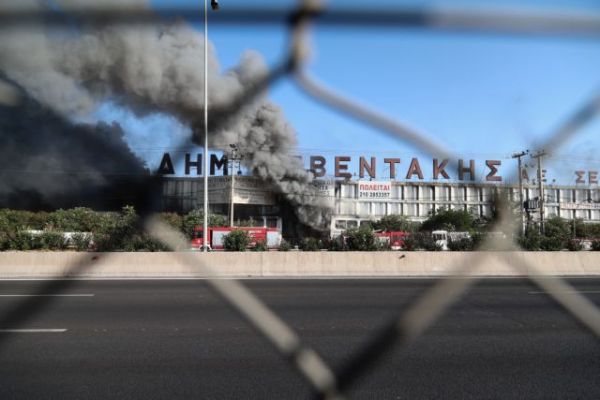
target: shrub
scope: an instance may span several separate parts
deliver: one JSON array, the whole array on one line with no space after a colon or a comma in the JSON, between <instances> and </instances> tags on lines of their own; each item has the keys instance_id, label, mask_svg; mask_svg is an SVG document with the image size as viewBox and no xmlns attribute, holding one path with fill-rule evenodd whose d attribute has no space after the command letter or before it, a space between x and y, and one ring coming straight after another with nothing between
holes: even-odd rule
<instances>
[{"instance_id":1,"label":"shrub","mask_svg":"<svg viewBox=\"0 0 600 400\"><path fill-rule=\"evenodd\" d=\"M342 251L346 250L346 246L345 245L343 236L338 236L331 239L328 244L328 249L331 251Z\"/></svg>"},{"instance_id":2,"label":"shrub","mask_svg":"<svg viewBox=\"0 0 600 400\"><path fill-rule=\"evenodd\" d=\"M262 222L258 221L251 217L245 220L238 220L236 223L237 226L242 227L256 227L258 223L258 226L262 226Z\"/></svg>"},{"instance_id":3,"label":"shrub","mask_svg":"<svg viewBox=\"0 0 600 400\"><path fill-rule=\"evenodd\" d=\"M156 252L160 252L171 251L171 250L168 246L161 242L153 238L148 235L144 235L144 246L143 251Z\"/></svg>"},{"instance_id":4,"label":"shrub","mask_svg":"<svg viewBox=\"0 0 600 400\"><path fill-rule=\"evenodd\" d=\"M460 238L462 239L453 240L449 240L448 243L448 249L452 251L469 251L473 249L473 243L471 239L467 238Z\"/></svg>"},{"instance_id":5,"label":"shrub","mask_svg":"<svg viewBox=\"0 0 600 400\"><path fill-rule=\"evenodd\" d=\"M11 242L9 238L6 234L2 233L0 233L0 251L5 251L10 249L11 247Z\"/></svg>"},{"instance_id":6,"label":"shrub","mask_svg":"<svg viewBox=\"0 0 600 400\"><path fill-rule=\"evenodd\" d=\"M595 238L600 237L600 223L588 223L590 224L585 224L585 236L589 238Z\"/></svg>"},{"instance_id":7,"label":"shrub","mask_svg":"<svg viewBox=\"0 0 600 400\"><path fill-rule=\"evenodd\" d=\"M392 251L391 243L386 241L381 241L377 240L376 243L376 250L379 251Z\"/></svg>"},{"instance_id":8,"label":"shrub","mask_svg":"<svg viewBox=\"0 0 600 400\"><path fill-rule=\"evenodd\" d=\"M133 247L131 241L134 240L133 235L139 234L139 225L138 227L139 218L132 207L128 206L122 208L121 213L103 213L99 219L98 230L93 233L98 251L127 251Z\"/></svg>"},{"instance_id":9,"label":"shrub","mask_svg":"<svg viewBox=\"0 0 600 400\"><path fill-rule=\"evenodd\" d=\"M105 233L98 233L94 235L94 241L96 246L96 250L102 252L108 251L112 251L116 249L116 241L112 240L110 235Z\"/></svg>"},{"instance_id":10,"label":"shrub","mask_svg":"<svg viewBox=\"0 0 600 400\"><path fill-rule=\"evenodd\" d=\"M408 236L404 238L402 249L402 250L409 251L413 251L417 249L417 241L415 236L417 235L416 233Z\"/></svg>"},{"instance_id":11,"label":"shrub","mask_svg":"<svg viewBox=\"0 0 600 400\"><path fill-rule=\"evenodd\" d=\"M374 251L378 249L377 239L374 234L371 228L366 226L362 226L357 229L350 229L345 232L346 241L346 245L349 250L358 251Z\"/></svg>"},{"instance_id":12,"label":"shrub","mask_svg":"<svg viewBox=\"0 0 600 400\"><path fill-rule=\"evenodd\" d=\"M45 212L37 212L3 209L0 212L0 230L6 233L14 234L18 231L31 229L38 230L42 230L46 224L46 220L49 214Z\"/></svg>"},{"instance_id":13,"label":"shrub","mask_svg":"<svg viewBox=\"0 0 600 400\"><path fill-rule=\"evenodd\" d=\"M519 238L519 243L523 250L531 251L535 251L540 250L542 238L538 231L538 229L536 226L532 226L527 229L524 235Z\"/></svg>"},{"instance_id":14,"label":"shrub","mask_svg":"<svg viewBox=\"0 0 600 400\"><path fill-rule=\"evenodd\" d=\"M591 247L593 251L600 251L600 240L594 240Z\"/></svg>"},{"instance_id":15,"label":"shrub","mask_svg":"<svg viewBox=\"0 0 600 400\"><path fill-rule=\"evenodd\" d=\"M563 249L566 242L562 239L558 237L552 237L542 236L540 244L540 248L545 251L559 251Z\"/></svg>"},{"instance_id":16,"label":"shrub","mask_svg":"<svg viewBox=\"0 0 600 400\"><path fill-rule=\"evenodd\" d=\"M14 250L29 250L35 247L34 241L32 235L26 232L20 231L15 234L12 244L11 249Z\"/></svg>"},{"instance_id":17,"label":"shrub","mask_svg":"<svg viewBox=\"0 0 600 400\"><path fill-rule=\"evenodd\" d=\"M291 250L291 246L292 247L290 243L284 240L282 240L279 246L278 250L286 252Z\"/></svg>"},{"instance_id":18,"label":"shrub","mask_svg":"<svg viewBox=\"0 0 600 400\"><path fill-rule=\"evenodd\" d=\"M300 248L304 251L318 251L320 250L320 246L319 239L310 237L306 238L304 238L300 244Z\"/></svg>"},{"instance_id":19,"label":"shrub","mask_svg":"<svg viewBox=\"0 0 600 400\"><path fill-rule=\"evenodd\" d=\"M567 241L571 238L572 234L571 230L571 223L559 217L552 217L548 219L544 225L544 236L551 238L556 239L560 241L562 246L566 245Z\"/></svg>"},{"instance_id":20,"label":"shrub","mask_svg":"<svg viewBox=\"0 0 600 400\"><path fill-rule=\"evenodd\" d=\"M40 249L42 246L40 238L40 235L35 235L25 231L17 231L13 236L8 238L9 245L7 249L10 250L16 250L20 251L33 250Z\"/></svg>"},{"instance_id":21,"label":"shrub","mask_svg":"<svg viewBox=\"0 0 600 400\"><path fill-rule=\"evenodd\" d=\"M583 245L580 240L572 239L567 242L567 249L570 251L579 251L583 250Z\"/></svg>"},{"instance_id":22,"label":"shrub","mask_svg":"<svg viewBox=\"0 0 600 400\"><path fill-rule=\"evenodd\" d=\"M61 233L55 232L44 232L38 236L40 238L36 238L40 244L40 248L46 250L64 250L67 246L67 242Z\"/></svg>"},{"instance_id":23,"label":"shrub","mask_svg":"<svg viewBox=\"0 0 600 400\"><path fill-rule=\"evenodd\" d=\"M420 232L419 233L415 233L405 238L404 243L404 249L408 251L420 250L433 251L442 251L442 246L438 245L432 237L430 233Z\"/></svg>"},{"instance_id":24,"label":"shrub","mask_svg":"<svg viewBox=\"0 0 600 400\"><path fill-rule=\"evenodd\" d=\"M92 241L92 238L90 234L84 233L76 233L72 235L71 239L71 243L75 250L80 251L86 251L90 249Z\"/></svg>"},{"instance_id":25,"label":"shrub","mask_svg":"<svg viewBox=\"0 0 600 400\"><path fill-rule=\"evenodd\" d=\"M160 251L166 251L169 249L165 245L146 234L135 234L130 236L123 242L123 246L118 250L129 251L145 251L149 252Z\"/></svg>"},{"instance_id":26,"label":"shrub","mask_svg":"<svg viewBox=\"0 0 600 400\"><path fill-rule=\"evenodd\" d=\"M49 214L47 218L46 227L58 231L65 231L69 232L76 231L92 231L98 229L99 213L87 208L79 207L67 210L57 210Z\"/></svg>"},{"instance_id":27,"label":"shrub","mask_svg":"<svg viewBox=\"0 0 600 400\"><path fill-rule=\"evenodd\" d=\"M223 243L224 241L224 249L227 251L245 251L247 247L251 241L251 239L247 231L239 230L232 230L228 235L224 236Z\"/></svg>"},{"instance_id":28,"label":"shrub","mask_svg":"<svg viewBox=\"0 0 600 400\"><path fill-rule=\"evenodd\" d=\"M258 240L255 244L251 249L253 251L268 251L268 249L267 242L264 240Z\"/></svg>"},{"instance_id":29,"label":"shrub","mask_svg":"<svg viewBox=\"0 0 600 400\"><path fill-rule=\"evenodd\" d=\"M164 222L173 228L179 231L183 230L182 229L183 221L183 217L180 215L176 213L172 212L163 212L159 214L159 218Z\"/></svg>"},{"instance_id":30,"label":"shrub","mask_svg":"<svg viewBox=\"0 0 600 400\"><path fill-rule=\"evenodd\" d=\"M479 248L486 238L486 235L480 232L476 232L471 235L471 250ZM492 246L490 247L494 247L496 246Z\"/></svg>"}]
</instances>

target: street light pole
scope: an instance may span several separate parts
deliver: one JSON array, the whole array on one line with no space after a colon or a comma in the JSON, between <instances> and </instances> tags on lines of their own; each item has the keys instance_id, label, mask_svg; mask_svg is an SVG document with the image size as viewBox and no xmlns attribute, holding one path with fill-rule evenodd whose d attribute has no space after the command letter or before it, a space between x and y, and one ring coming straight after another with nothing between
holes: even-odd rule
<instances>
[{"instance_id":1,"label":"street light pole","mask_svg":"<svg viewBox=\"0 0 600 400\"><path fill-rule=\"evenodd\" d=\"M230 226L233 227L234 225L235 189L235 178L236 172L235 167L237 162L238 166L238 170L239 172L241 167L240 162L243 157L239 152L239 150L236 144L230 144L231 150L230 158L229 162L231 163L231 176L230 199Z\"/></svg>"},{"instance_id":2,"label":"street light pole","mask_svg":"<svg viewBox=\"0 0 600 400\"><path fill-rule=\"evenodd\" d=\"M208 154L208 0L204 0L204 5L204 145L203 158L204 162L203 173L204 180L203 225L203 251L208 252L208 241L209 237L208 230L208 216L209 212L208 205L208 167L209 169ZM217 0L211 0L211 8L218 11L219 5Z\"/></svg>"}]
</instances>

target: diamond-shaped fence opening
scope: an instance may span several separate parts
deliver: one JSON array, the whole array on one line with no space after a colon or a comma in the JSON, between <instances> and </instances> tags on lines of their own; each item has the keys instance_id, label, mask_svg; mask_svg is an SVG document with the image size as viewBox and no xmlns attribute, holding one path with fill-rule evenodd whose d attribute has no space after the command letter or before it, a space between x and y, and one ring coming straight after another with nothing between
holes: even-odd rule
<instances>
[{"instance_id":1,"label":"diamond-shaped fence opening","mask_svg":"<svg viewBox=\"0 0 600 400\"><path fill-rule=\"evenodd\" d=\"M211 128L225 124L277 80L289 78L305 93L323 106L378 129L428 154L452 158L453 151L441 147L432 139L405 125L327 88L309 75L305 62L312 48L308 38L312 24L335 26L387 26L396 28L416 26L432 30L520 35L545 35L575 37L600 37L600 19L589 15L540 13L532 11L525 13L447 10L399 9L382 10L374 7L365 10L349 9L327 10L319 0L301 2L295 10L242 8L235 8L210 17L215 24L288 24L290 36L288 47L280 62L267 73L259 76L244 90L216 108ZM320 399L342 399L352 395L351 386L384 355L396 347L407 346L422 335L477 279L473 273L491 257L497 257L517 273L525 275L596 336L600 338L600 312L594 304L575 290L563 279L543 274L540 268L509 252L500 255L476 251L456 264L452 274L465 279L443 279L424 292L405 312L400 313L381 329L373 333L339 370L334 370L271 310L237 280L208 279L213 289L262 335L305 379ZM204 16L200 10L184 9L162 9L157 13L135 8L83 8L64 11L22 8L0 8L0 26L7 28L34 29L39 23L61 25L80 23L117 26L124 24L143 27L166 18L183 18L198 21ZM185 236L152 216L157 201L155 176L137 180L134 185L127 181L112 188L112 193L119 199L126 198L130 205L133 201L142 214L141 223L149 233L173 250L173 260L188 266L191 273L212 277L218 276L207 263L185 252L176 252L188 246ZM578 133L600 110L600 98L595 97L573 113L559 129L549 134L539 149L554 150ZM48 307L53 299L33 297L21 302L7 314L0 316L0 326L18 326ZM5 105L18 104L27 96L9 79L0 79L0 102ZM76 282L72 280L50 280L38 288L38 294L60 293ZM514 231L513 221L507 213L495 222L497 230ZM77 276L88 264L82 257L66 275ZM508 250L518 250L516 243L505 243ZM0 352L5 344L4 335L0 340ZM492 242L484 241L479 247L484 248Z\"/></svg>"}]
</instances>

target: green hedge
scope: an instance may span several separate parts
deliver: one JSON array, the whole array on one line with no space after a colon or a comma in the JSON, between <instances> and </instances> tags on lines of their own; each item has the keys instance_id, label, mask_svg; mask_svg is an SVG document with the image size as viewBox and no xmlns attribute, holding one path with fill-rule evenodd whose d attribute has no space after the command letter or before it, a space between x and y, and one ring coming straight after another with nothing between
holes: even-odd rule
<instances>
[{"instance_id":1,"label":"green hedge","mask_svg":"<svg viewBox=\"0 0 600 400\"><path fill-rule=\"evenodd\" d=\"M83 207L51 212L35 212L4 209L0 210L0 251L15 250L60 250L71 249L81 251L91 250L106 251L166 251L166 247L146 234L140 224L140 219L133 207L123 207L120 212L99 212ZM194 210L185 215L173 213L160 213L159 217L170 226L191 236L194 226L202 225L203 215L201 210ZM221 226L226 224L226 217L219 215L211 215L209 220L212 226ZM75 232L69 241L62 232Z\"/></svg>"}]
</instances>

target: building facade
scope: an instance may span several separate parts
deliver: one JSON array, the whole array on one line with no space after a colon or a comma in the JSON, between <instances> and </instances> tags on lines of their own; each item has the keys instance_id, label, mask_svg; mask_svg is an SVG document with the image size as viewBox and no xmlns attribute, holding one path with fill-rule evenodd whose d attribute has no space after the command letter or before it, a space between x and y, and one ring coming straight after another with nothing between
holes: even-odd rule
<instances>
[{"instance_id":1,"label":"building facade","mask_svg":"<svg viewBox=\"0 0 600 400\"><path fill-rule=\"evenodd\" d=\"M517 185L464 182L398 182L390 181L386 183L378 182L374 184L368 181L340 181L328 183L333 186L334 208L331 224L332 235L336 233L372 220L377 220L386 215L397 214L405 216L410 220L420 222L428 218L434 210L441 208L467 211L476 217L492 217L495 200L501 191L504 191L510 200L519 203L519 190ZM544 188L544 218L557 216L567 219L579 218L587 222L600 223L600 186L567 186L549 185ZM537 185L523 185L523 198L528 206L527 211L533 221L537 221L539 217L539 189Z\"/></svg>"},{"instance_id":2,"label":"building facade","mask_svg":"<svg viewBox=\"0 0 600 400\"><path fill-rule=\"evenodd\" d=\"M347 180L316 180L315 184L319 195L332 210L330 230L332 235L349 228L393 214L403 215L414 221L423 221L439 208L468 211L476 217L491 217L496 199L500 192L506 193L509 199L518 204L519 200L518 186L494 183L458 182L431 182ZM263 221L265 226L282 228L282 221L290 217L282 204L284 196L275 192L272 186L253 176L236 176L233 192L231 188L232 176L209 177L209 201L211 212L228 215L233 194L236 220L252 218L258 222ZM570 186L548 185L544 187L544 217L558 216L567 219L579 218L588 223L600 223L600 187L596 185L574 185ZM181 177L165 177L163 181L163 209L172 211L185 212L195 208L203 208L203 178ZM527 184L523 188L523 198L528 206L527 212L533 221L539 220L539 189L537 185Z\"/></svg>"}]
</instances>

